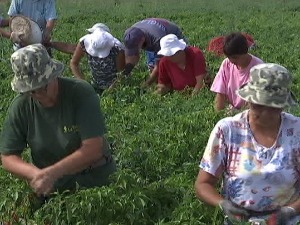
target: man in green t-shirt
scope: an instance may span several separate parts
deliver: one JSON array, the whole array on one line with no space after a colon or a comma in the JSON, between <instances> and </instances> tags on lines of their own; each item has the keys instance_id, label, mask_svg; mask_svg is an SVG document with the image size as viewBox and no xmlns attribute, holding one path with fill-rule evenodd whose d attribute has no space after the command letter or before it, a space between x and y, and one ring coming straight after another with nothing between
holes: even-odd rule
<instances>
[{"instance_id":1,"label":"man in green t-shirt","mask_svg":"<svg viewBox=\"0 0 300 225\"><path fill-rule=\"evenodd\" d=\"M62 63L50 58L44 46L40 44L33 44L16 51L11 57L12 68L14 72L14 77L11 83L13 90L19 94L15 97L10 106L4 123L0 140L0 150L3 168L13 174L26 180L38 196L46 196L55 191L74 190L77 186L85 188L100 186L108 184L109 175L113 173L116 168L106 141L104 137L105 127L99 104L99 98L90 84L81 80L60 77L64 67ZM21 154L28 145L32 159L32 164L22 159Z\"/></svg>"}]
</instances>

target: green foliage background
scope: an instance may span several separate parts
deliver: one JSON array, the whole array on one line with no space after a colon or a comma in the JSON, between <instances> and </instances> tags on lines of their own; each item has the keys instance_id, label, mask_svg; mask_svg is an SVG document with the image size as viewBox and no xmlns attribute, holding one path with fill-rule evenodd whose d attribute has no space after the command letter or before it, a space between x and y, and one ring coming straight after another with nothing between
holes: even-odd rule
<instances>
[{"instance_id":1,"label":"green foliage background","mask_svg":"<svg viewBox=\"0 0 300 225\"><path fill-rule=\"evenodd\" d=\"M213 208L199 202L195 197L193 185L198 172L198 164L211 130L216 122L226 115L222 113L216 114L213 109L213 95L207 88L197 96L191 98L189 90L160 97L153 94L153 88L145 93L139 89L139 84L149 75L142 59L129 80L121 82L113 92L105 92L101 99L101 106L106 118L108 132L107 137L114 144L113 152L118 164L118 170L112 178L112 185L105 187L79 191L74 194L58 195L33 214L29 210L29 202L30 190L27 185L0 168L0 220L10 221L14 224L18 224L14 219L14 212L28 224L43 224L48 221L52 224L105 224L173 224L221 224L221 214ZM52 39L75 43L85 34L85 29L98 22L106 23L111 29L112 34L121 40L124 30L137 21L147 17L160 17L170 19L180 26L191 44L199 47L204 51L210 75L214 76L223 58L216 57L205 50L210 38L234 31L247 32L254 37L257 47L250 52L267 62L278 63L288 68L294 75L293 91L299 98L299 57L300 4L298 0L267 0L263 1L253 0L212 0L208 1L200 0L143 0L109 0L65 0L56 2L59 18ZM0 124L2 124L8 107L14 95L10 87L12 72L9 61L12 50L11 44L8 40L0 39L0 75L1 81ZM72 76L68 66L71 56L54 51L54 57L66 64L64 76ZM0 12L6 14L9 2L0 4ZM81 65L88 80L89 72L87 64L84 60ZM294 113L299 116L299 110L295 109Z\"/></svg>"}]
</instances>

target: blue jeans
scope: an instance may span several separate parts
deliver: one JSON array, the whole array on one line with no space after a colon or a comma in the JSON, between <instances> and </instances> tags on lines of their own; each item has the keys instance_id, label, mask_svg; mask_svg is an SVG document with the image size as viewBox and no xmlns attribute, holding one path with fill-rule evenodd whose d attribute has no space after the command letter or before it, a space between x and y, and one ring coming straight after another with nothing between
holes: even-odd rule
<instances>
[{"instance_id":1,"label":"blue jeans","mask_svg":"<svg viewBox=\"0 0 300 225\"><path fill-rule=\"evenodd\" d=\"M145 51L146 55L146 63L149 70L152 71L156 63L157 54L155 52L149 51Z\"/></svg>"}]
</instances>

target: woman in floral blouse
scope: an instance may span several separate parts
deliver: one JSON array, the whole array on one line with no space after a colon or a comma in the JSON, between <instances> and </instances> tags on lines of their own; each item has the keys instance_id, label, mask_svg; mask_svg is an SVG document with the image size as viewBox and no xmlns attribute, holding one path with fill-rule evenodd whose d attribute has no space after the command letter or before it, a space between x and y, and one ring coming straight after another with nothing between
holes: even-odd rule
<instances>
[{"instance_id":1,"label":"woman in floral blouse","mask_svg":"<svg viewBox=\"0 0 300 225\"><path fill-rule=\"evenodd\" d=\"M196 193L199 199L211 205L220 207L225 215L225 224L234 224L241 221L250 221L254 219L264 219L270 225L295 225L300 219L299 213L300 209L300 119L294 115L284 112L283 109L297 104L290 90L291 76L287 69L277 64L267 63L254 66L250 71L250 81L237 91L238 96L249 103L249 109L231 117L224 118L217 123L211 134L202 159L200 163L200 170L195 185ZM221 178L223 182L222 193L218 193L216 186Z\"/></svg>"}]
</instances>

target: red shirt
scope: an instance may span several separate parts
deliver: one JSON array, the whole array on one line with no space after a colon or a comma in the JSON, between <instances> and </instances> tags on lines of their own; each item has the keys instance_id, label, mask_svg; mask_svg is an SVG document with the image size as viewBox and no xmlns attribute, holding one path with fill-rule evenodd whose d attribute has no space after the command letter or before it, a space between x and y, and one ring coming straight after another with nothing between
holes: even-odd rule
<instances>
[{"instance_id":1,"label":"red shirt","mask_svg":"<svg viewBox=\"0 0 300 225\"><path fill-rule=\"evenodd\" d=\"M194 87L196 84L196 78L197 76L206 74L206 65L204 56L200 49L196 47L189 46L184 49L186 56L186 65L184 70L178 67L176 63L171 62L167 57L161 57L159 64L159 70L158 83L170 86L173 90L182 90L186 87Z\"/></svg>"}]
</instances>

